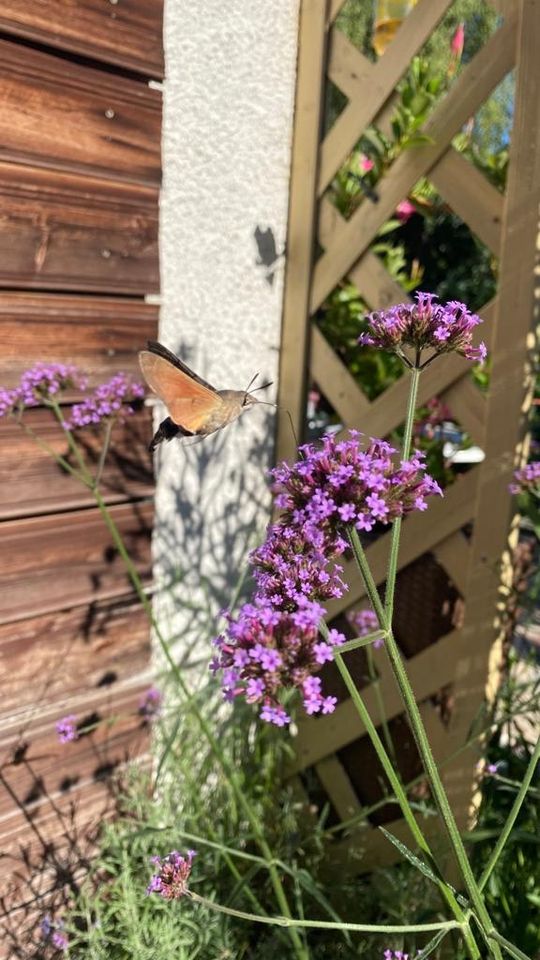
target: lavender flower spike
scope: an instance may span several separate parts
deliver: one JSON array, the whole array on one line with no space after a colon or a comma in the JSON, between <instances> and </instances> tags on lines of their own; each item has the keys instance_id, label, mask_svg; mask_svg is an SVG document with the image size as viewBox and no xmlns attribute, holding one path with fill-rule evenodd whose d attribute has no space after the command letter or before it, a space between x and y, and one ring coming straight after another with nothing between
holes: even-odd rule
<instances>
[{"instance_id":1,"label":"lavender flower spike","mask_svg":"<svg viewBox=\"0 0 540 960\"><path fill-rule=\"evenodd\" d=\"M473 329L482 322L480 317L470 312L464 303L457 301L450 301L445 304L436 303L436 295L418 291L415 303L400 304L383 311L377 311L367 315L368 332L361 334L358 340L359 344L372 346L398 353L408 365L422 368L439 354L455 352L472 361L483 362L488 354L483 341L476 348L472 343ZM429 356L422 360L421 355L424 350L431 351ZM406 353L406 348L412 349L414 355L410 359Z\"/></svg>"}]
</instances>

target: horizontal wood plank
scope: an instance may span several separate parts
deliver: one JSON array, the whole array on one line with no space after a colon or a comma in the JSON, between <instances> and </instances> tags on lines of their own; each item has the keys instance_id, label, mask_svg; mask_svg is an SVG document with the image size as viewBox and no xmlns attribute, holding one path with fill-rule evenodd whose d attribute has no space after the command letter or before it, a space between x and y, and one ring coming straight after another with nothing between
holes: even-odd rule
<instances>
[{"instance_id":1,"label":"horizontal wood plank","mask_svg":"<svg viewBox=\"0 0 540 960\"><path fill-rule=\"evenodd\" d=\"M68 510L96 504L90 490L56 463L50 453L45 450L12 419L0 421L0 442L2 446L2 457L0 461L0 520ZM108 504L120 503L133 498L150 497L153 492L152 460L148 447L152 434L151 412L145 408L115 427L101 480L101 493ZM65 435L49 410L37 408L26 411L24 424L60 456L65 458L75 467ZM103 441L103 428L80 430L78 437L88 465L95 476Z\"/></svg>"},{"instance_id":2,"label":"horizontal wood plank","mask_svg":"<svg viewBox=\"0 0 540 960\"><path fill-rule=\"evenodd\" d=\"M0 623L7 623L104 599L132 594L131 585L123 563L117 554L98 509L88 509L29 519L3 521L0 525L0 536L3 548L0 557L0 578L3 584L3 600L0 612ZM142 502L111 507L111 513L119 528L140 575L149 582L151 572L150 539L153 511L152 503Z\"/></svg>"},{"instance_id":3,"label":"horizontal wood plank","mask_svg":"<svg viewBox=\"0 0 540 960\"><path fill-rule=\"evenodd\" d=\"M163 76L163 48L162 38L163 0L123 0L119 3L104 2L104 0L63 0L3 0L0 15L0 32L38 42L67 51L77 53L138 72L145 76L159 78Z\"/></svg>"},{"instance_id":4,"label":"horizontal wood plank","mask_svg":"<svg viewBox=\"0 0 540 960\"><path fill-rule=\"evenodd\" d=\"M47 793L53 796L62 791L62 783L68 777L82 781L96 779L105 766L116 765L127 759L128 747L135 740L146 740L147 725L139 712L140 700L149 684L133 684L113 693L105 688L82 695L74 701L60 701L50 708L16 717L4 728L0 737L0 762L5 778L19 798L27 804L37 801ZM64 744L59 743L55 722L69 714L75 715L78 723L92 728L87 733L82 732L77 740ZM0 823L12 807L12 801L0 792ZM40 778L44 788L36 797L31 796L33 783Z\"/></svg>"},{"instance_id":5,"label":"horizontal wood plank","mask_svg":"<svg viewBox=\"0 0 540 960\"><path fill-rule=\"evenodd\" d=\"M108 181L102 178L81 176L17 164L5 163L0 161L0 287L71 290L142 295L159 291L158 249L158 193L156 188Z\"/></svg>"},{"instance_id":6,"label":"horizontal wood plank","mask_svg":"<svg viewBox=\"0 0 540 960\"><path fill-rule=\"evenodd\" d=\"M107 692L114 697L119 686L147 669L150 647L148 621L141 605L128 598L120 601L95 603L91 606L62 610L0 626L0 662L3 679L0 715L12 718L28 710L39 713L56 702L97 691Z\"/></svg>"},{"instance_id":7,"label":"horizontal wood plank","mask_svg":"<svg viewBox=\"0 0 540 960\"><path fill-rule=\"evenodd\" d=\"M22 371L39 361L73 363L89 375L91 383L101 382L122 369L140 378L137 351L157 335L158 307L141 301L64 295L11 293L0 291L0 337L2 348L0 355L0 387L13 388L18 382Z\"/></svg>"},{"instance_id":8,"label":"horizontal wood plank","mask_svg":"<svg viewBox=\"0 0 540 960\"><path fill-rule=\"evenodd\" d=\"M157 185L160 181L161 93L142 83L92 68L0 38L0 159L87 173L98 173L111 178Z\"/></svg>"}]
</instances>

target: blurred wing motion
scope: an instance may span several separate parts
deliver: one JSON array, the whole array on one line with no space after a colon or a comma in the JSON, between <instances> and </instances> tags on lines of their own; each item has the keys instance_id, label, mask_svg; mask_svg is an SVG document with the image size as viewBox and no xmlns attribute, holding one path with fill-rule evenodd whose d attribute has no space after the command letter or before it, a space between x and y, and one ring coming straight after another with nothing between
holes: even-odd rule
<instances>
[{"instance_id":1,"label":"blurred wing motion","mask_svg":"<svg viewBox=\"0 0 540 960\"><path fill-rule=\"evenodd\" d=\"M163 421L152 441L151 451L163 440L170 440L179 433L186 435L205 433L205 426L223 403L222 399L215 389L192 371L178 358L159 343L150 340L147 350L139 352L139 361L142 373L148 385L167 407L170 417Z\"/></svg>"}]
</instances>

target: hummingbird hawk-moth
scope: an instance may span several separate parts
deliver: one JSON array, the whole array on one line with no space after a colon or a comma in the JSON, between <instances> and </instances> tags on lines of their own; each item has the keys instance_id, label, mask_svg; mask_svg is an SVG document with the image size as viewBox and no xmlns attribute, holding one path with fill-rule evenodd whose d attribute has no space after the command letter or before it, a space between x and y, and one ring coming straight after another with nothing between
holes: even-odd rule
<instances>
[{"instance_id":1,"label":"hummingbird hawk-moth","mask_svg":"<svg viewBox=\"0 0 540 960\"><path fill-rule=\"evenodd\" d=\"M150 444L151 453L164 440L169 441L176 437L194 437L202 439L237 419L244 411L253 405L261 402L249 392L253 379L246 390L217 390L193 371L180 359L157 341L148 341L148 349L139 352L139 361L142 373L148 385L167 407L170 416L162 421Z\"/></svg>"}]
</instances>

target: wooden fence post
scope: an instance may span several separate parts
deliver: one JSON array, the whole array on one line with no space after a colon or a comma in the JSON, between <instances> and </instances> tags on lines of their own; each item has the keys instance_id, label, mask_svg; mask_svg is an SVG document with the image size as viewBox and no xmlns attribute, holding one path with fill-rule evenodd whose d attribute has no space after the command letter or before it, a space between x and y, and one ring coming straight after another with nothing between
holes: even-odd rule
<instances>
[{"instance_id":1,"label":"wooden fence post","mask_svg":"<svg viewBox=\"0 0 540 960\"><path fill-rule=\"evenodd\" d=\"M309 355L309 303L316 218L316 201L320 134L326 57L325 52L327 31L326 0L302 0L300 11L298 64L294 133L291 168L289 220L287 244L287 259L280 362L278 403L289 411L299 443L304 430L307 380L307 359ZM281 422L276 444L276 457L278 461L295 455L297 443L289 426L283 418L287 415L280 411Z\"/></svg>"}]
</instances>

